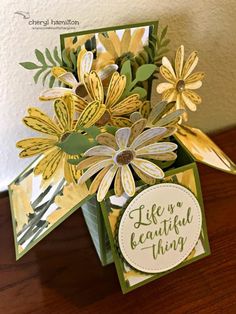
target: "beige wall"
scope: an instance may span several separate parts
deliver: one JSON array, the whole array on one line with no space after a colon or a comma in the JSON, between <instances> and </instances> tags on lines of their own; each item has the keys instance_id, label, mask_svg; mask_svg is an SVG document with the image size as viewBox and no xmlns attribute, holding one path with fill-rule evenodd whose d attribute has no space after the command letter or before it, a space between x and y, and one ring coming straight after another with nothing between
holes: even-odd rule
<instances>
[{"instance_id":1,"label":"beige wall","mask_svg":"<svg viewBox=\"0 0 236 314\"><path fill-rule=\"evenodd\" d=\"M35 19L51 18L56 19L76 19L80 21L79 30L160 19L162 25L169 24L169 37L171 41L171 48L176 49L182 42L186 47L186 51L198 50L200 58L198 69L206 71L206 78L203 86L199 92L204 100L198 111L190 116L190 122L206 131L214 131L232 126L236 121L236 102L234 93L236 86L236 5L235 0L218 1L214 0L145 0L135 1L81 0L77 1L55 0L13 0L1 0L1 18L0 22L1 30L1 96L0 100L1 114L0 153L0 190L5 189L7 184L28 164L30 160L19 160L17 156L18 152L15 147L15 143L18 139L29 136L33 133L22 125L20 120L26 112L26 107L37 103L37 95L41 89L41 85L34 85L31 73L18 66L19 61L33 60L33 51L35 47L42 49L59 45L59 35L62 30L32 30L22 17L13 13L17 11L29 11L31 17ZM45 104L39 104L40 108L45 108Z\"/></svg>"}]
</instances>

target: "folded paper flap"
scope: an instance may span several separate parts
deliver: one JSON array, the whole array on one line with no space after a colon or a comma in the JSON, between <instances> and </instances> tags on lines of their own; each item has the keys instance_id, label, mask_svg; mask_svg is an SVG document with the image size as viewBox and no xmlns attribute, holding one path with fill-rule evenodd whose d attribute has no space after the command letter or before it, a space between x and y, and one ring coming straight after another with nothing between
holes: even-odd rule
<instances>
[{"instance_id":1,"label":"folded paper flap","mask_svg":"<svg viewBox=\"0 0 236 314\"><path fill-rule=\"evenodd\" d=\"M232 174L236 174L236 166L234 162L211 140L204 132L197 128L193 128L189 126L185 125L179 125L175 136L186 148L195 160L220 170L223 171L228 172Z\"/></svg>"}]
</instances>

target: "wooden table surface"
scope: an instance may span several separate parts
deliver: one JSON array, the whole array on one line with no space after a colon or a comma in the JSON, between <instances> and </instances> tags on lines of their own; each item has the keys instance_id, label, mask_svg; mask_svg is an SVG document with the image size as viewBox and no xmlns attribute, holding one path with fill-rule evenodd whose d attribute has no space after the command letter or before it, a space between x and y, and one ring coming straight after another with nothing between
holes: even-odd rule
<instances>
[{"instance_id":1,"label":"wooden table surface","mask_svg":"<svg viewBox=\"0 0 236 314\"><path fill-rule=\"evenodd\" d=\"M236 177L199 164L199 166L211 251L210 256L161 278L126 295L122 295L114 265L101 267L81 213L79 209L47 237L21 259L15 263L12 229L10 215L9 201L7 196L0 198L0 314L21 313L120 313L230 313L236 313L236 181ZM235 141L236 135L236 129L226 131L212 137L217 144L235 161L236 157Z\"/></svg>"}]
</instances>

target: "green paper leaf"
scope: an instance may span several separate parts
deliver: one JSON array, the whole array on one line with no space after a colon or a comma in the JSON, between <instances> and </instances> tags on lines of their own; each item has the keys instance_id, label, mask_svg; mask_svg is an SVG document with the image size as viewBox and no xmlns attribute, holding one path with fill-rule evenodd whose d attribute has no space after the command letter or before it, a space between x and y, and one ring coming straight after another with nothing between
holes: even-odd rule
<instances>
[{"instance_id":1,"label":"green paper leaf","mask_svg":"<svg viewBox=\"0 0 236 314\"><path fill-rule=\"evenodd\" d=\"M162 30L161 34L160 39L161 42L163 39L166 35L168 28L168 26L167 26Z\"/></svg>"},{"instance_id":2,"label":"green paper leaf","mask_svg":"<svg viewBox=\"0 0 236 314\"><path fill-rule=\"evenodd\" d=\"M153 74L157 67L155 66L157 65L151 64L145 64L141 66L137 69L136 76L136 81L144 81L146 80Z\"/></svg>"},{"instance_id":3,"label":"green paper leaf","mask_svg":"<svg viewBox=\"0 0 236 314\"><path fill-rule=\"evenodd\" d=\"M52 88L54 84L55 80L55 77L53 76L51 76L49 82L49 88Z\"/></svg>"},{"instance_id":4,"label":"green paper leaf","mask_svg":"<svg viewBox=\"0 0 236 314\"><path fill-rule=\"evenodd\" d=\"M51 69L47 71L44 75L42 79L42 83L44 87L45 83L45 82L48 76L51 72Z\"/></svg>"},{"instance_id":5,"label":"green paper leaf","mask_svg":"<svg viewBox=\"0 0 236 314\"><path fill-rule=\"evenodd\" d=\"M126 77L126 84L129 85L131 83L132 79L132 75L131 64L130 60L128 60L124 62L121 69L120 73L121 75L125 75Z\"/></svg>"},{"instance_id":6,"label":"green paper leaf","mask_svg":"<svg viewBox=\"0 0 236 314\"><path fill-rule=\"evenodd\" d=\"M144 88L140 87L135 87L129 94L129 95L133 94L137 94L136 93L140 95L140 98L142 98L146 97L147 93L147 92Z\"/></svg>"},{"instance_id":7,"label":"green paper leaf","mask_svg":"<svg viewBox=\"0 0 236 314\"><path fill-rule=\"evenodd\" d=\"M90 148L96 145L97 143L95 140L91 141L87 136L80 133L72 133L61 143L58 144L59 147L65 152L70 155L79 155L83 153Z\"/></svg>"},{"instance_id":8,"label":"green paper leaf","mask_svg":"<svg viewBox=\"0 0 236 314\"><path fill-rule=\"evenodd\" d=\"M36 72L36 73L33 77L35 84L38 82L39 77L45 70L45 68L41 68L40 70Z\"/></svg>"},{"instance_id":9,"label":"green paper leaf","mask_svg":"<svg viewBox=\"0 0 236 314\"><path fill-rule=\"evenodd\" d=\"M95 139L97 135L99 135L101 133L99 128L95 126L92 126L88 128L85 128L80 126L80 129L85 131L85 132L93 138Z\"/></svg>"},{"instance_id":10,"label":"green paper leaf","mask_svg":"<svg viewBox=\"0 0 236 314\"><path fill-rule=\"evenodd\" d=\"M65 48L62 52L62 58L67 67L72 68L72 64L67 55L67 52Z\"/></svg>"},{"instance_id":11,"label":"green paper leaf","mask_svg":"<svg viewBox=\"0 0 236 314\"><path fill-rule=\"evenodd\" d=\"M40 66L35 64L36 63L30 62L23 62L18 64L22 65L21 66L28 70L31 70L41 68Z\"/></svg>"},{"instance_id":12,"label":"green paper leaf","mask_svg":"<svg viewBox=\"0 0 236 314\"><path fill-rule=\"evenodd\" d=\"M53 53L54 59L60 64L58 65L62 65L63 64L61 58L59 56L57 47L55 47Z\"/></svg>"},{"instance_id":13,"label":"green paper leaf","mask_svg":"<svg viewBox=\"0 0 236 314\"><path fill-rule=\"evenodd\" d=\"M47 65L45 59L45 58L42 52L37 49L35 49L35 53L36 57L41 64L46 66Z\"/></svg>"},{"instance_id":14,"label":"green paper leaf","mask_svg":"<svg viewBox=\"0 0 236 314\"><path fill-rule=\"evenodd\" d=\"M45 49L45 54L50 63L54 66L56 66L57 65L55 61L54 61L50 52L48 48Z\"/></svg>"},{"instance_id":15,"label":"green paper leaf","mask_svg":"<svg viewBox=\"0 0 236 314\"><path fill-rule=\"evenodd\" d=\"M115 135L115 134L118 129L118 128L114 126L110 126L109 125L105 126L106 131L111 134Z\"/></svg>"},{"instance_id":16,"label":"green paper leaf","mask_svg":"<svg viewBox=\"0 0 236 314\"><path fill-rule=\"evenodd\" d=\"M77 67L77 60L73 51L71 49L70 54L70 58L73 64L73 67L75 71Z\"/></svg>"}]
</instances>

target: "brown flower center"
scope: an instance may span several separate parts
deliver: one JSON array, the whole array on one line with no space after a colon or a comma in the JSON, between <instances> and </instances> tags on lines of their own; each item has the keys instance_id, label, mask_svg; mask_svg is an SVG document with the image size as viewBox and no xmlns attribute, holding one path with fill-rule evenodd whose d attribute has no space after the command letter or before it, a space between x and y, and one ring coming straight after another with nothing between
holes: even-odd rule
<instances>
[{"instance_id":1,"label":"brown flower center","mask_svg":"<svg viewBox=\"0 0 236 314\"><path fill-rule=\"evenodd\" d=\"M62 135L60 139L61 142L65 141L70 134L71 136L71 132L66 132L63 134Z\"/></svg>"},{"instance_id":2,"label":"brown flower center","mask_svg":"<svg viewBox=\"0 0 236 314\"><path fill-rule=\"evenodd\" d=\"M176 89L179 93L180 92L184 91L185 87L185 81L183 80L179 80L176 85Z\"/></svg>"},{"instance_id":3,"label":"brown flower center","mask_svg":"<svg viewBox=\"0 0 236 314\"><path fill-rule=\"evenodd\" d=\"M126 165L130 163L133 159L134 157L134 153L130 150L125 150L121 152L116 155L116 163L119 165Z\"/></svg>"},{"instance_id":4,"label":"brown flower center","mask_svg":"<svg viewBox=\"0 0 236 314\"><path fill-rule=\"evenodd\" d=\"M84 85L80 84L82 85L78 85L75 90L76 95L77 95L83 98L83 97L87 96L87 91Z\"/></svg>"},{"instance_id":5,"label":"brown flower center","mask_svg":"<svg viewBox=\"0 0 236 314\"><path fill-rule=\"evenodd\" d=\"M110 120L111 116L108 110L106 110L103 115L96 123L97 126L103 126L107 124Z\"/></svg>"}]
</instances>

